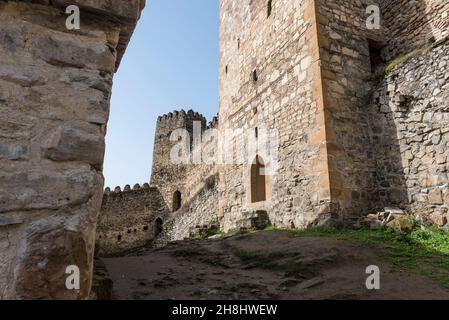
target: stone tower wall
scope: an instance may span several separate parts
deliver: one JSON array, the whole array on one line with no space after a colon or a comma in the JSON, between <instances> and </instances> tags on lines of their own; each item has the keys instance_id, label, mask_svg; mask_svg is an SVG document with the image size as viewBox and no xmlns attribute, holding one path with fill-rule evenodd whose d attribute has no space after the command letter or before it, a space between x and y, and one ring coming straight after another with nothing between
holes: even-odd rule
<instances>
[{"instance_id":1,"label":"stone tower wall","mask_svg":"<svg viewBox=\"0 0 449 320\"><path fill-rule=\"evenodd\" d=\"M382 41L385 30L369 30L366 25L367 16L366 9L373 2L369 0L355 1L331 0L319 0L317 13L322 80L325 112L329 170L331 190L331 197L337 204L340 215L347 220L367 213L374 209L372 205L372 199L375 187L373 179L375 171L373 156L369 148L370 139L366 106L367 100L371 90L370 81L372 74L369 47L369 40L376 41Z\"/></svg>"},{"instance_id":2,"label":"stone tower wall","mask_svg":"<svg viewBox=\"0 0 449 320\"><path fill-rule=\"evenodd\" d=\"M320 224L329 219L351 220L378 209L382 195L379 191L376 155L371 147L372 133L368 107L372 91L373 66L371 62L370 50L373 43L384 47L383 54L386 59L422 47L429 39L429 29L438 41L447 31L447 2L431 1L410 1L399 9L401 1L392 2L378 1L384 17L380 29L369 30L366 24L368 16L366 9L373 1L318 0L314 1L272 1L272 15L267 16L267 1L261 0L239 2L222 0L220 25L220 130L223 135L226 129L236 130L242 128L251 134L255 127L263 126L277 130L279 134L278 170L267 185L271 193L271 201L252 204L249 197L250 190L249 165L228 165L220 169L220 212L226 229L237 225L247 211L267 210L272 223L278 226L291 226L302 227ZM244 138L237 134L232 143L241 142ZM393 18L397 10L402 13L400 19Z\"/></svg>"},{"instance_id":3,"label":"stone tower wall","mask_svg":"<svg viewBox=\"0 0 449 320\"><path fill-rule=\"evenodd\" d=\"M315 1L283 0L273 1L272 13L268 16L267 0L220 0L220 97L219 101L220 119L220 130L223 135L227 129L235 132L242 128L244 133L231 139L234 145L246 143L245 139L251 136L256 127L277 132L279 139L277 162L279 167L274 176L268 176L268 201L253 204L250 198L250 176L252 159L246 159L244 164L225 165L220 171L220 214L223 218L223 226L225 230L233 229L248 211L267 210L272 223L281 227L305 227L312 224L319 224L321 219L326 219L330 204L329 181L327 170L327 151L325 143L324 115L322 102L315 14ZM241 156L235 148L234 160ZM257 81L254 81L253 71L257 71Z\"/></svg>"},{"instance_id":4,"label":"stone tower wall","mask_svg":"<svg viewBox=\"0 0 449 320\"><path fill-rule=\"evenodd\" d=\"M172 209L173 207L173 196L176 191L180 191L184 199L190 190L186 184L189 177L189 172L192 168L191 162L178 164L174 163L171 157L171 153L174 147L179 144L179 141L171 141L171 137L174 132L178 130L185 130L188 134L186 149L190 151L193 145L193 133L194 122L201 122L201 132L206 128L206 119L201 115L192 111L175 111L175 112L159 117L156 129L153 156L153 162L151 178L151 184L158 187L164 199L167 206Z\"/></svg>"}]
</instances>

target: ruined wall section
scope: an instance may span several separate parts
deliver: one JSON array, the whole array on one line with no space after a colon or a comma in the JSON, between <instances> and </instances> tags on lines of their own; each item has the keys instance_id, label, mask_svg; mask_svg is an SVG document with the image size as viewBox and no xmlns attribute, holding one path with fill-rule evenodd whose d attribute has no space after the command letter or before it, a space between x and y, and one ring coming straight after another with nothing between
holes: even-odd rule
<instances>
[{"instance_id":1,"label":"ruined wall section","mask_svg":"<svg viewBox=\"0 0 449 320\"><path fill-rule=\"evenodd\" d=\"M253 159L245 159L246 164L225 165L220 173L220 214L223 218L222 226L225 230L234 229L247 211L267 210L273 224L280 227L304 227L320 223L323 213L328 213L328 205L330 200L323 111L320 102L318 56L315 26L315 1L283 0L273 1L270 15L268 16L267 0L221 0L220 8L220 132L243 130L247 132L232 138L233 146L245 144L245 140L257 127L277 131L279 138L278 155L275 159L279 165L275 175L267 177L269 201L251 204L250 193L250 169ZM242 156L234 149L234 160Z\"/></svg>"},{"instance_id":2,"label":"ruined wall section","mask_svg":"<svg viewBox=\"0 0 449 320\"><path fill-rule=\"evenodd\" d=\"M101 203L103 184L102 168L104 152L104 143L113 75L145 1L115 1L113 7L107 6L108 0L90 1L77 0L69 3L81 5L82 28L78 31L66 30L65 1L0 1L0 256L0 299L82 299L88 296L91 284L96 222ZM65 287L66 267L74 264L80 268L81 290L72 292Z\"/></svg>"},{"instance_id":3,"label":"ruined wall section","mask_svg":"<svg viewBox=\"0 0 449 320\"><path fill-rule=\"evenodd\" d=\"M158 187L168 207L173 209L173 195L177 190L184 196L190 192L187 182L190 170L192 170L192 162L190 156L185 162L179 163L174 162L171 156L172 151L177 145L179 146L181 141L172 141L171 136L180 130L187 134L184 139L185 145L183 147L186 152L190 153L193 145L194 127L194 122L200 122L202 132L206 127L206 119L201 115L191 110L187 112L183 110L167 114L158 118L156 130L153 157L153 163L150 184ZM182 155L181 150L179 155Z\"/></svg>"},{"instance_id":4,"label":"ruined wall section","mask_svg":"<svg viewBox=\"0 0 449 320\"><path fill-rule=\"evenodd\" d=\"M358 215L366 214L372 210L371 204L375 186L373 178L375 171L375 167L372 154L369 148L370 139L366 106L367 97L370 93L370 79L372 75L369 45L369 41L382 41L384 30L368 30L366 23L367 18L366 9L373 2L368 0L358 1L330 0L318 0L317 5L317 18L319 22L319 41L325 111L331 193L332 200L337 201L340 214L344 220L356 219Z\"/></svg>"},{"instance_id":5,"label":"ruined wall section","mask_svg":"<svg viewBox=\"0 0 449 320\"><path fill-rule=\"evenodd\" d=\"M156 142L153 163L153 171L151 181L152 185L160 189L170 212L164 222L164 234L159 242L178 240L188 237L192 225L210 225L216 218L218 212L217 207L218 201L215 197L217 184L215 181L218 170L218 166L214 159L218 145L218 118L216 117L208 124L203 116L192 111L187 112L180 111L159 118L156 134ZM186 129L189 135L189 156L188 163L181 165L172 165L170 157L170 153L177 142L170 141L170 136L179 128ZM175 191L181 192L182 207L173 212L173 195ZM201 122L200 132L193 132L194 121Z\"/></svg>"},{"instance_id":6,"label":"ruined wall section","mask_svg":"<svg viewBox=\"0 0 449 320\"><path fill-rule=\"evenodd\" d=\"M169 242L187 239L195 236L195 232L200 229L207 229L213 226L219 227L218 205L219 195L218 191L219 175L213 175L206 180L199 191L186 202L179 211L171 215L164 225L163 233L157 238L155 245L158 246L163 246Z\"/></svg>"},{"instance_id":7,"label":"ruined wall section","mask_svg":"<svg viewBox=\"0 0 449 320\"><path fill-rule=\"evenodd\" d=\"M391 205L399 206L420 218L440 226L447 224L449 207L448 153L449 147L449 39L428 51L399 65L384 79L376 84L371 103L367 109L370 113L373 151L376 161L376 181L379 192L379 207Z\"/></svg>"},{"instance_id":8,"label":"ruined wall section","mask_svg":"<svg viewBox=\"0 0 449 320\"><path fill-rule=\"evenodd\" d=\"M194 145L192 145L191 152L192 161L191 165L186 166L185 193L183 197L186 203L193 198L196 197L200 190L202 190L208 182L210 178L216 175L220 166L217 156L217 152L219 145L218 117L215 117L202 129L201 140L196 141Z\"/></svg>"},{"instance_id":9,"label":"ruined wall section","mask_svg":"<svg viewBox=\"0 0 449 320\"><path fill-rule=\"evenodd\" d=\"M131 190L131 186L126 186L123 191L118 188L113 191L106 189L98 222L96 244L97 244L100 256L109 256L121 254L129 250L149 245L157 235L157 227L156 220L160 218L163 223L169 213L169 209L165 204L161 194L158 189L146 184L142 187L136 184Z\"/></svg>"},{"instance_id":10,"label":"ruined wall section","mask_svg":"<svg viewBox=\"0 0 449 320\"><path fill-rule=\"evenodd\" d=\"M449 33L449 2L445 0L397 0L393 1L389 0L378 0L380 1L384 27L389 31L386 34L386 41L388 45L385 51L386 59L390 60L400 54L405 54L422 47L429 43L433 39L437 41L446 37Z\"/></svg>"}]
</instances>

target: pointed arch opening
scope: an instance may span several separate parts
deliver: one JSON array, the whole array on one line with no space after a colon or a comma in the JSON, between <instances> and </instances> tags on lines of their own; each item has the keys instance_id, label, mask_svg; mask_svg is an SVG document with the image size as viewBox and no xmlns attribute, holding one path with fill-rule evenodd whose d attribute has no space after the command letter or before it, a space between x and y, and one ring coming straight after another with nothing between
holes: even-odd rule
<instances>
[{"instance_id":1,"label":"pointed arch opening","mask_svg":"<svg viewBox=\"0 0 449 320\"><path fill-rule=\"evenodd\" d=\"M265 165L263 158L257 155L251 167L251 202L254 203L262 202L267 200L267 191Z\"/></svg>"},{"instance_id":2,"label":"pointed arch opening","mask_svg":"<svg viewBox=\"0 0 449 320\"><path fill-rule=\"evenodd\" d=\"M172 211L175 212L179 210L181 208L182 204L182 195L180 191L176 191L173 195L173 206Z\"/></svg>"}]
</instances>

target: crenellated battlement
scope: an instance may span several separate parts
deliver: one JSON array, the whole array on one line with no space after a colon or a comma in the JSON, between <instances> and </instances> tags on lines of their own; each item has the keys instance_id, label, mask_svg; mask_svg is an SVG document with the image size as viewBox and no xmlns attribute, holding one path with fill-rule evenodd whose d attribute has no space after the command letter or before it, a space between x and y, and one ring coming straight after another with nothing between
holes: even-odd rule
<instances>
[{"instance_id":1,"label":"crenellated battlement","mask_svg":"<svg viewBox=\"0 0 449 320\"><path fill-rule=\"evenodd\" d=\"M161 124L167 126L173 123L174 124L178 124L183 122L187 123L188 122L198 121L205 122L207 121L205 117L201 114L192 110L184 111L186 110L182 109L180 110L171 112L167 114L159 116L158 119L158 125Z\"/></svg>"},{"instance_id":2,"label":"crenellated battlement","mask_svg":"<svg viewBox=\"0 0 449 320\"><path fill-rule=\"evenodd\" d=\"M219 124L219 115L217 114L216 116L212 118L212 119L208 124L206 128L207 130L212 129L217 129Z\"/></svg>"},{"instance_id":3,"label":"crenellated battlement","mask_svg":"<svg viewBox=\"0 0 449 320\"><path fill-rule=\"evenodd\" d=\"M144 184L135 184L134 187L127 185L123 188L118 186L112 191L110 187L105 189L97 229L97 244L101 255L107 256L121 253L131 249L144 246L153 240L155 236L156 220L165 221L170 210L165 203L158 188L146 183Z\"/></svg>"},{"instance_id":4,"label":"crenellated battlement","mask_svg":"<svg viewBox=\"0 0 449 320\"><path fill-rule=\"evenodd\" d=\"M104 196L110 196L128 193L139 192L145 191L146 192L157 190L157 187L151 185L147 183L146 183L142 185L138 184L136 184L132 187L128 183L122 190L122 186L118 186L113 189L109 187L105 188L104 191Z\"/></svg>"}]
</instances>

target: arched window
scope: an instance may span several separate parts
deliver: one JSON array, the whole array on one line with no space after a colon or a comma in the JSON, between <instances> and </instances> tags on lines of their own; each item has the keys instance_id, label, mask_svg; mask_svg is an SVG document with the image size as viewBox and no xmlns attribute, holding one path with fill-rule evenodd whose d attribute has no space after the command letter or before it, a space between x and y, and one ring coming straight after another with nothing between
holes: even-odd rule
<instances>
[{"instance_id":1,"label":"arched window","mask_svg":"<svg viewBox=\"0 0 449 320\"><path fill-rule=\"evenodd\" d=\"M163 220L161 218L157 218L155 222L155 237L156 237L162 233L163 229Z\"/></svg>"},{"instance_id":2,"label":"arched window","mask_svg":"<svg viewBox=\"0 0 449 320\"><path fill-rule=\"evenodd\" d=\"M255 160L251 167L251 202L254 203L266 201L267 197L266 192L266 184L265 167L263 159L257 155Z\"/></svg>"},{"instance_id":3,"label":"arched window","mask_svg":"<svg viewBox=\"0 0 449 320\"><path fill-rule=\"evenodd\" d=\"M173 212L174 212L178 211L181 207L182 203L182 197L181 192L177 191L176 191L173 196Z\"/></svg>"}]
</instances>

